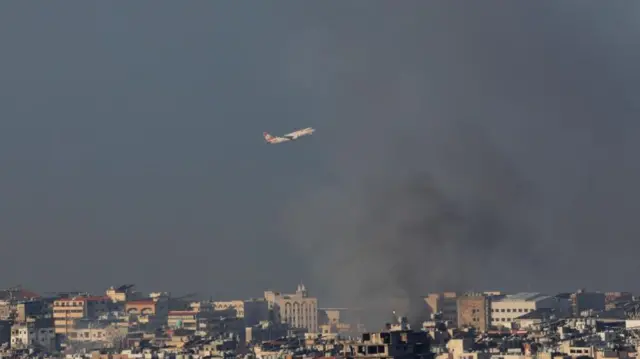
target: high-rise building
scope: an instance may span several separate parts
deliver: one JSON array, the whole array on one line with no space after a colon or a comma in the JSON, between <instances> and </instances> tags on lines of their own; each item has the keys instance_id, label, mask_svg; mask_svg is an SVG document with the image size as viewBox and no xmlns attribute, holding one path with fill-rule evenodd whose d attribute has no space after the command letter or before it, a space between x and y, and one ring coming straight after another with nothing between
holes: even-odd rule
<instances>
[{"instance_id":1,"label":"high-rise building","mask_svg":"<svg viewBox=\"0 0 640 359\"><path fill-rule=\"evenodd\" d=\"M271 308L278 316L281 322L289 325L294 328L302 328L306 329L311 333L318 333L318 302L316 298L309 296L304 284L300 284L297 289L296 293L292 294L284 294L272 291L266 291L264 295Z\"/></svg>"}]
</instances>

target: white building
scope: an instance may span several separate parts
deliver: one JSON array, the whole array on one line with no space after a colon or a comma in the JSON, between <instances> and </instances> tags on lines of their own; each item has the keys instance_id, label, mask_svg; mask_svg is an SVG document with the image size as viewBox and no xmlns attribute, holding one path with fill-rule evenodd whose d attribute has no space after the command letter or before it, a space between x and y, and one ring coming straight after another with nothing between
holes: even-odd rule
<instances>
[{"instance_id":1,"label":"white building","mask_svg":"<svg viewBox=\"0 0 640 359\"><path fill-rule=\"evenodd\" d=\"M490 306L491 316L491 325L495 327L511 327L515 319L526 314L542 308L560 311L566 310L567 303L562 303L561 299L554 297L537 293L519 293L515 294L492 298Z\"/></svg>"},{"instance_id":2,"label":"white building","mask_svg":"<svg viewBox=\"0 0 640 359\"><path fill-rule=\"evenodd\" d=\"M11 329L11 348L24 349L31 347L41 348L47 351L54 351L56 347L56 335L53 327L39 327L31 323L27 323L27 324L13 325Z\"/></svg>"}]
</instances>

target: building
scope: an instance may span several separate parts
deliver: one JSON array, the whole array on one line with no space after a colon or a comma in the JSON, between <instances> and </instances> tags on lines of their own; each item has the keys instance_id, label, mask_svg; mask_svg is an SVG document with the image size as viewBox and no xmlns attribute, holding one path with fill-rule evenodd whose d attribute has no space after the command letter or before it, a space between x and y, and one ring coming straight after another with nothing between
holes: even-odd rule
<instances>
[{"instance_id":1,"label":"building","mask_svg":"<svg viewBox=\"0 0 640 359\"><path fill-rule=\"evenodd\" d=\"M176 329L182 329L196 331L198 327L198 314L201 312L193 311L169 311L168 316L167 324L169 328Z\"/></svg>"},{"instance_id":2,"label":"building","mask_svg":"<svg viewBox=\"0 0 640 359\"><path fill-rule=\"evenodd\" d=\"M247 326L251 326L256 325L262 321L271 319L269 305L266 299L262 298L257 299L225 301L210 301L194 302L190 304L191 310L199 312L217 312L217 313L236 317L244 320Z\"/></svg>"},{"instance_id":3,"label":"building","mask_svg":"<svg viewBox=\"0 0 640 359\"><path fill-rule=\"evenodd\" d=\"M324 335L329 334L341 334L346 336L363 333L364 331L362 320L364 316L362 310L358 309L338 308L321 308L318 312L318 320L320 333Z\"/></svg>"},{"instance_id":4,"label":"building","mask_svg":"<svg viewBox=\"0 0 640 359\"><path fill-rule=\"evenodd\" d=\"M239 348L244 349L246 334L244 322L241 318L231 317L226 317L218 315L214 312L202 311L201 312L190 310L192 311L170 311L168 314L167 326L175 331L187 332L191 335L218 337L229 334L233 334L239 343Z\"/></svg>"},{"instance_id":5,"label":"building","mask_svg":"<svg viewBox=\"0 0 640 359\"><path fill-rule=\"evenodd\" d=\"M539 309L548 309L556 311L559 314L568 312L568 303L559 298L538 293L532 293L524 292L516 294L494 297L491 302L491 325L494 327L504 327L511 328L516 319L524 315L535 311Z\"/></svg>"},{"instance_id":6,"label":"building","mask_svg":"<svg viewBox=\"0 0 640 359\"><path fill-rule=\"evenodd\" d=\"M245 314L245 308L244 301L240 300L233 300L231 301L216 301L210 302L210 307L211 311L215 311L224 312L228 311L233 313L240 318L244 318Z\"/></svg>"},{"instance_id":7,"label":"building","mask_svg":"<svg viewBox=\"0 0 640 359\"><path fill-rule=\"evenodd\" d=\"M41 317L45 314L46 308L45 303L41 300L33 300L25 302L19 303L16 306L16 322L26 322L28 318L33 317Z\"/></svg>"},{"instance_id":8,"label":"building","mask_svg":"<svg viewBox=\"0 0 640 359\"><path fill-rule=\"evenodd\" d=\"M25 349L30 347L37 348L50 352L57 350L57 343L55 330L51 325L51 320L48 321L41 321L18 324L14 324L11 328L11 347L14 349Z\"/></svg>"},{"instance_id":9,"label":"building","mask_svg":"<svg viewBox=\"0 0 640 359\"><path fill-rule=\"evenodd\" d=\"M287 336L288 329L287 326L282 325L273 323L268 321L264 321L256 325L245 328L245 341L248 343L261 343L265 341L273 340Z\"/></svg>"},{"instance_id":10,"label":"building","mask_svg":"<svg viewBox=\"0 0 640 359\"><path fill-rule=\"evenodd\" d=\"M108 306L111 301L110 297L97 297L88 296L84 297L61 298L54 301L53 310L53 316L56 334L67 334L75 328L75 322L82 319L96 319L101 315L108 313Z\"/></svg>"},{"instance_id":11,"label":"building","mask_svg":"<svg viewBox=\"0 0 640 359\"><path fill-rule=\"evenodd\" d=\"M269 304L265 298L255 298L255 299L244 300L244 317L245 326L252 326L257 325L261 322L273 319L269 308Z\"/></svg>"},{"instance_id":12,"label":"building","mask_svg":"<svg viewBox=\"0 0 640 359\"><path fill-rule=\"evenodd\" d=\"M278 292L270 291L265 292L265 298L271 308L276 312L280 322L288 324L293 328L303 328L312 333L318 333L318 303L317 298L309 297L305 285L299 285L295 294L282 294Z\"/></svg>"},{"instance_id":13,"label":"building","mask_svg":"<svg viewBox=\"0 0 640 359\"><path fill-rule=\"evenodd\" d=\"M112 286L106 290L105 294L112 302L117 303L130 301L142 298L139 292L134 291L134 285L123 285L116 288Z\"/></svg>"},{"instance_id":14,"label":"building","mask_svg":"<svg viewBox=\"0 0 640 359\"><path fill-rule=\"evenodd\" d=\"M606 292L605 295L605 309L608 310L614 309L627 303L633 301L633 297L632 293L628 292Z\"/></svg>"},{"instance_id":15,"label":"building","mask_svg":"<svg viewBox=\"0 0 640 359\"><path fill-rule=\"evenodd\" d=\"M0 320L9 320L14 318L15 314L15 306L13 306L11 302L4 300L0 300Z\"/></svg>"},{"instance_id":16,"label":"building","mask_svg":"<svg viewBox=\"0 0 640 359\"><path fill-rule=\"evenodd\" d=\"M169 308L169 303L167 299L162 297L152 299L142 299L127 301L124 306L125 312L128 318L129 325L146 325L146 329L157 328L167 323Z\"/></svg>"},{"instance_id":17,"label":"building","mask_svg":"<svg viewBox=\"0 0 640 359\"><path fill-rule=\"evenodd\" d=\"M578 316L584 311L604 311L606 307L606 297L604 293L594 292L587 292L583 289L582 289L570 295L570 299L574 315Z\"/></svg>"},{"instance_id":18,"label":"building","mask_svg":"<svg viewBox=\"0 0 640 359\"><path fill-rule=\"evenodd\" d=\"M424 299L427 306L427 313L429 316L440 313L443 321L450 323L452 327L457 326L457 309L458 311L457 301L458 293L454 292L444 292L442 293L432 293L428 295Z\"/></svg>"},{"instance_id":19,"label":"building","mask_svg":"<svg viewBox=\"0 0 640 359\"><path fill-rule=\"evenodd\" d=\"M490 309L492 298L482 293L474 294L469 293L457 298L457 319L458 327L471 327L483 332L488 330L491 322Z\"/></svg>"},{"instance_id":20,"label":"building","mask_svg":"<svg viewBox=\"0 0 640 359\"><path fill-rule=\"evenodd\" d=\"M169 304L166 298L158 297L160 298L148 299L139 299L135 300L127 301L125 305L125 312L130 315L145 316L154 316L167 317L169 310Z\"/></svg>"},{"instance_id":21,"label":"building","mask_svg":"<svg viewBox=\"0 0 640 359\"><path fill-rule=\"evenodd\" d=\"M1 320L0 321L0 345L4 344L5 343L9 343L11 339L11 329L12 325L11 321Z\"/></svg>"},{"instance_id":22,"label":"building","mask_svg":"<svg viewBox=\"0 0 640 359\"><path fill-rule=\"evenodd\" d=\"M392 330L376 333L363 333L359 342L344 344L343 355L344 358L351 359L387 358L389 359L430 358L432 355L430 351L430 340L427 332L410 330L405 327L399 330Z\"/></svg>"}]
</instances>

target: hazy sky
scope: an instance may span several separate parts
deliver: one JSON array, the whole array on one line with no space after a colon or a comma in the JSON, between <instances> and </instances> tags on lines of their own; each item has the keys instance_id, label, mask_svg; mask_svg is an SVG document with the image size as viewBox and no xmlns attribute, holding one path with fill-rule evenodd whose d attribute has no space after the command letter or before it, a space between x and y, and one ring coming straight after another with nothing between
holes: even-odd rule
<instances>
[{"instance_id":1,"label":"hazy sky","mask_svg":"<svg viewBox=\"0 0 640 359\"><path fill-rule=\"evenodd\" d=\"M258 296L267 288L290 290L302 279L322 297L360 281L346 297L362 295L381 276L389 283L400 279L387 273L397 267L428 279L405 284L409 294L450 286L556 290L588 286L597 289L640 289L625 278L637 271L640 166L637 161L639 128L638 4L629 2L464 2L382 1L263 2L145 1L120 3L91 1L59 3L8 1L0 3L0 199L0 284L7 286L19 283L36 291L83 289L97 291L114 284L133 283L146 290L194 291L228 298ZM426 230L406 236L399 221L415 214L406 201L388 203L389 188L405 188L425 175L432 188L421 203L440 216L451 203L465 234ZM317 128L316 136L289 145L267 146L261 136L264 130L277 134L308 125ZM367 265L344 265L351 257L367 257ZM370 215L381 208L393 208L393 214ZM328 283L345 272L339 284Z\"/></svg>"}]
</instances>

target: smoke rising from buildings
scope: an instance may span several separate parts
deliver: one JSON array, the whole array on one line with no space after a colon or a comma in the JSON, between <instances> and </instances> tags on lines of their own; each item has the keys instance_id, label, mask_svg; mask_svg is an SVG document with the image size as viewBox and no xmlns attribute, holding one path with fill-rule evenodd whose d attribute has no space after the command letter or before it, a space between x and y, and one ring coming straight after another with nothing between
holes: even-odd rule
<instances>
[{"instance_id":1,"label":"smoke rising from buildings","mask_svg":"<svg viewBox=\"0 0 640 359\"><path fill-rule=\"evenodd\" d=\"M630 7L598 3L455 3L402 5L368 2L366 6L346 5L331 18L319 9L307 9L307 27L289 42L285 72L289 82L310 104L309 117L319 122L316 142L326 142L328 179L313 181L283 213L284 235L305 254L323 293L339 304L389 310L398 305L390 298L405 297L419 303L421 296L436 290L555 290L584 286L594 289L632 287L620 274L637 270L632 249L636 249L639 169L636 161L638 128L638 63L640 51L630 45L639 31Z\"/></svg>"}]
</instances>

